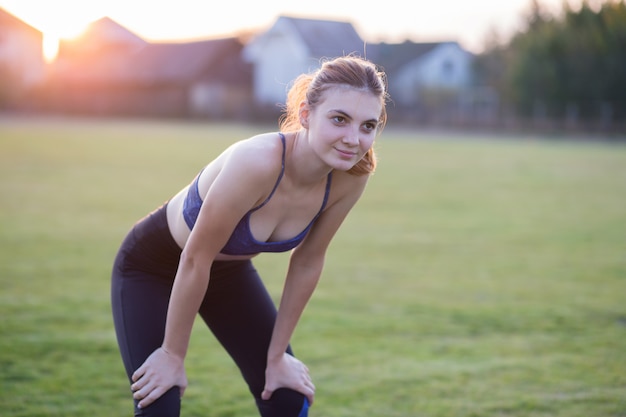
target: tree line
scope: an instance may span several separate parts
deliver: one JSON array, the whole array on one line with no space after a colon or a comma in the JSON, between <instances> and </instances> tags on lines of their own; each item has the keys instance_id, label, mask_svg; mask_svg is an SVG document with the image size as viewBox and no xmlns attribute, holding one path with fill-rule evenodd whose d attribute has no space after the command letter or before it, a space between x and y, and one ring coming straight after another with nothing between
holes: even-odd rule
<instances>
[{"instance_id":1,"label":"tree line","mask_svg":"<svg viewBox=\"0 0 626 417\"><path fill-rule=\"evenodd\" d=\"M549 13L538 0L532 0L529 13L525 16L523 28L504 43L495 38L488 42L484 52L475 59L477 83L496 90L503 106L518 115L527 118L540 118L602 123L608 127L616 124L623 125L626 115L626 4L624 0L616 1L609 0L599 5L586 0L576 10L564 0L561 13Z\"/></svg>"}]
</instances>

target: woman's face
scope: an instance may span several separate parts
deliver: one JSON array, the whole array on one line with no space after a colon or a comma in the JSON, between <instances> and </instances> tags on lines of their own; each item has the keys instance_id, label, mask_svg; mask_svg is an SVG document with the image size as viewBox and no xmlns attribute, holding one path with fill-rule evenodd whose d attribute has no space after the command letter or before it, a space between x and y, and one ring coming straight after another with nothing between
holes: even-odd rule
<instances>
[{"instance_id":1,"label":"woman's face","mask_svg":"<svg viewBox=\"0 0 626 417\"><path fill-rule=\"evenodd\" d=\"M304 127L308 129L310 145L324 162L334 169L347 171L360 161L373 144L382 110L382 103L378 97L367 91L359 90L345 86L337 86L324 91L321 101L313 108L309 108L307 104L303 104L301 108L301 119Z\"/></svg>"}]
</instances>

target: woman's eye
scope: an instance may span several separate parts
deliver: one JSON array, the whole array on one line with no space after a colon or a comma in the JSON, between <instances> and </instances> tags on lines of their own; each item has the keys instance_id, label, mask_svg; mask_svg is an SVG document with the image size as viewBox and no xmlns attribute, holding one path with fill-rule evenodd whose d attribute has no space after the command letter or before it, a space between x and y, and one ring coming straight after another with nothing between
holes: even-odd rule
<instances>
[{"instance_id":1,"label":"woman's eye","mask_svg":"<svg viewBox=\"0 0 626 417\"><path fill-rule=\"evenodd\" d=\"M336 116L332 119L337 123L343 123L345 120L346 119L342 116Z\"/></svg>"}]
</instances>

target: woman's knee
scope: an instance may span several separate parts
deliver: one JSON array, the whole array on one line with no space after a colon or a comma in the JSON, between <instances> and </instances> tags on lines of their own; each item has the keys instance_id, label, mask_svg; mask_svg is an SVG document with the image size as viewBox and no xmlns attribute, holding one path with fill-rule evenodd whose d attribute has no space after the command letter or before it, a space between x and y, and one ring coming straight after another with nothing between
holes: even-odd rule
<instances>
[{"instance_id":1,"label":"woman's knee","mask_svg":"<svg viewBox=\"0 0 626 417\"><path fill-rule=\"evenodd\" d=\"M265 400L257 399L257 405L262 417L307 417L309 405L308 401L304 395L294 390L282 388L275 391L274 392L269 400Z\"/></svg>"}]
</instances>

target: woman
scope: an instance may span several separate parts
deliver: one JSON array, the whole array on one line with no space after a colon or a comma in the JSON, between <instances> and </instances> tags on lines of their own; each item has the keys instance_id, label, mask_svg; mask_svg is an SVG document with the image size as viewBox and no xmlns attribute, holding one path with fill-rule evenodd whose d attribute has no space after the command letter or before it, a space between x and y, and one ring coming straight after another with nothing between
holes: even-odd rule
<instances>
[{"instance_id":1,"label":"woman","mask_svg":"<svg viewBox=\"0 0 626 417\"><path fill-rule=\"evenodd\" d=\"M236 363L256 401L261 416L305 416L314 399L315 387L304 364L293 356L289 343L297 323L321 275L326 250L337 229L361 195L376 163L372 144L386 122L386 88L384 74L368 61L355 57L342 57L324 63L317 73L299 76L290 90L278 133L266 133L235 143L204 168L191 183L161 207L137 223L123 242L115 261L112 277L112 302L115 327L122 358L131 383L136 416L177 416L180 412L180 400L187 385L184 362L195 315L199 314ZM278 312L250 260L258 253L292 250Z\"/></svg>"}]
</instances>

